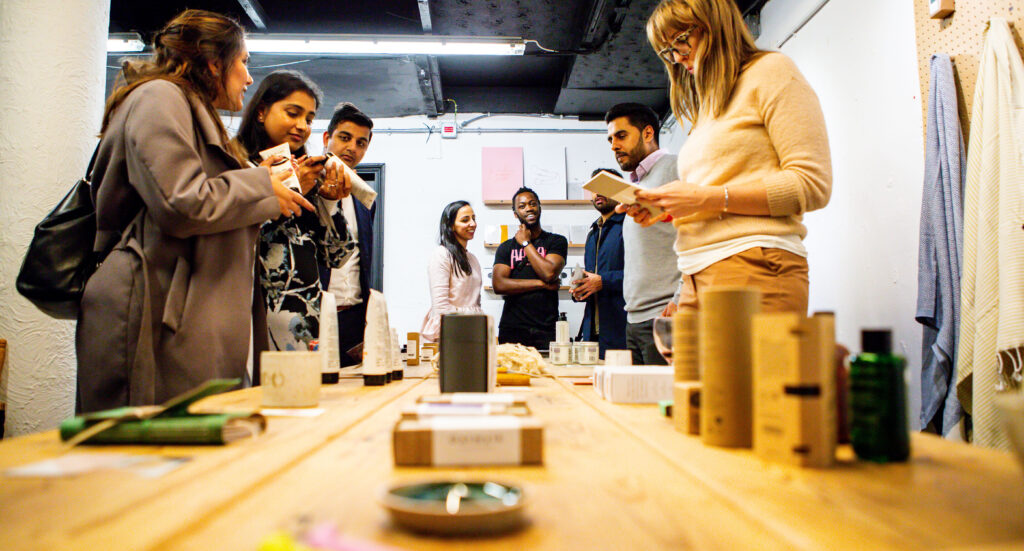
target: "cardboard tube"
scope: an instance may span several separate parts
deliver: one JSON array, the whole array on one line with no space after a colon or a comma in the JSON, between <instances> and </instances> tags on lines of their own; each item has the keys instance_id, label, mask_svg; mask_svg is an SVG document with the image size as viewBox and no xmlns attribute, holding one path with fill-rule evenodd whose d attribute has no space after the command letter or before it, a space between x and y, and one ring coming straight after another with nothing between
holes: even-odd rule
<instances>
[{"instance_id":1,"label":"cardboard tube","mask_svg":"<svg viewBox=\"0 0 1024 551\"><path fill-rule=\"evenodd\" d=\"M760 292L757 288L723 286L710 288L699 293L700 311L698 328L699 360L702 371L702 389L700 423L702 441L708 445L727 447L752 447L752 435L751 319L760 310Z\"/></svg>"},{"instance_id":2,"label":"cardboard tube","mask_svg":"<svg viewBox=\"0 0 1024 551\"><path fill-rule=\"evenodd\" d=\"M698 354L698 313L693 310L679 310L673 315L672 332L672 350L674 370L674 378L675 382L700 381Z\"/></svg>"}]
</instances>

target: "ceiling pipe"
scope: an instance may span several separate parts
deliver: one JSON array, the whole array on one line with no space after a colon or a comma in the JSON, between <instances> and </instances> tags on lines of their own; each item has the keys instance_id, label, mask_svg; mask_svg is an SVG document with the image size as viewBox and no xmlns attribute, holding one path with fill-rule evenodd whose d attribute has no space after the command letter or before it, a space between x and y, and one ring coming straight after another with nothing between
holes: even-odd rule
<instances>
[{"instance_id":1,"label":"ceiling pipe","mask_svg":"<svg viewBox=\"0 0 1024 551\"><path fill-rule=\"evenodd\" d=\"M543 129L519 128L472 128L458 131L460 132L480 134L600 134L604 135L608 132L604 129L567 129L563 128ZM431 127L425 128L386 128L374 129L374 133L393 134L422 134L439 133L438 129Z\"/></svg>"},{"instance_id":2,"label":"ceiling pipe","mask_svg":"<svg viewBox=\"0 0 1024 551\"><path fill-rule=\"evenodd\" d=\"M264 10L258 0L238 0L238 2L255 26L261 30L266 31L267 28L266 23L267 18Z\"/></svg>"},{"instance_id":3,"label":"ceiling pipe","mask_svg":"<svg viewBox=\"0 0 1024 551\"><path fill-rule=\"evenodd\" d=\"M469 119L459 124L459 129L461 130L466 128L469 124L486 118L503 116L510 117L526 117L552 119L563 120L579 120L579 117L574 115L537 114L496 113L485 113Z\"/></svg>"},{"instance_id":4,"label":"ceiling pipe","mask_svg":"<svg viewBox=\"0 0 1024 551\"><path fill-rule=\"evenodd\" d=\"M810 13L802 22L797 25L795 29L786 36L776 47L776 49L780 49L808 23L819 13L830 0L822 0L818 6L813 10Z\"/></svg>"}]
</instances>

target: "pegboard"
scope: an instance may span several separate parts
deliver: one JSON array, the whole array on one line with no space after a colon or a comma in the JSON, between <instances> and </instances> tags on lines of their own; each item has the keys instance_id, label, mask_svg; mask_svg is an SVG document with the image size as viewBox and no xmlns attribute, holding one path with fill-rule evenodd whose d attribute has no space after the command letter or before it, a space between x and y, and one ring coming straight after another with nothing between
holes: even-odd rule
<instances>
[{"instance_id":1,"label":"pegboard","mask_svg":"<svg viewBox=\"0 0 1024 551\"><path fill-rule=\"evenodd\" d=\"M1020 30L1024 28L1024 0L955 0L955 13L944 19L931 19L928 14L928 0L911 0L914 2L916 37L919 60L919 74L922 96L923 115L925 122L930 80L930 59L933 53L945 53L951 56L958 85L959 113L966 143L969 134L971 106L973 100L987 23L992 17L1002 17L1008 21L1019 51L1024 58Z\"/></svg>"}]
</instances>

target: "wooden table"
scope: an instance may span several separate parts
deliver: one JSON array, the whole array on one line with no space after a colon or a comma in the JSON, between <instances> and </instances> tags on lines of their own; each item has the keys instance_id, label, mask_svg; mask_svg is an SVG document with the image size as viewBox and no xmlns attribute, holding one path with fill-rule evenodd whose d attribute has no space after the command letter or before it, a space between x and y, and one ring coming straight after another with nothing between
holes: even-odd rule
<instances>
[{"instance_id":1,"label":"wooden table","mask_svg":"<svg viewBox=\"0 0 1024 551\"><path fill-rule=\"evenodd\" d=\"M268 533L307 522L334 521L344 534L409 549L741 549L922 549L951 548L1024 549L1024 474L1011 455L915 434L912 460L907 464L879 465L853 461L846 449L839 467L826 470L799 469L763 463L748 451L704 447L697 438L681 435L651 406L622 406L603 401L587 386L577 386L568 378L538 379L524 392L535 415L545 421L544 467L450 469L394 468L391 453L391 432L401 406L439 390L436 378L409 378L383 387L363 387L358 378L325 387L320 405L328 411L318 418L271 418L265 436L220 447L102 447L88 451L143 453L194 457L188 464L156 480L110 471L62 479L17 479L0 476L0 549L65 549L254 550ZM529 525L519 532L491 538L442 539L407 533L393 526L376 497L389 483L446 477L486 477L522 484L527 490ZM0 442L0 470L54 456L60 451L56 433L52 431ZM208 405L258 406L258 388L210 398Z\"/></svg>"}]
</instances>

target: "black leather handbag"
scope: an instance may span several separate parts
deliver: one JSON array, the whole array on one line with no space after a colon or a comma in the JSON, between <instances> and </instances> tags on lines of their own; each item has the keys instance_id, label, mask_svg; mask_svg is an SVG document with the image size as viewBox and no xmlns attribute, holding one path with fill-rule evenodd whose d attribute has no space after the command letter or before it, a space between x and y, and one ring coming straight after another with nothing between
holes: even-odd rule
<instances>
[{"instance_id":1,"label":"black leather handbag","mask_svg":"<svg viewBox=\"0 0 1024 551\"><path fill-rule=\"evenodd\" d=\"M70 191L36 227L17 278L16 285L18 292L49 316L60 319L77 319L80 301L87 281L97 267L100 255L93 252L96 233L96 211L91 195L91 174L98 150L98 144L84 176L73 185Z\"/></svg>"}]
</instances>

